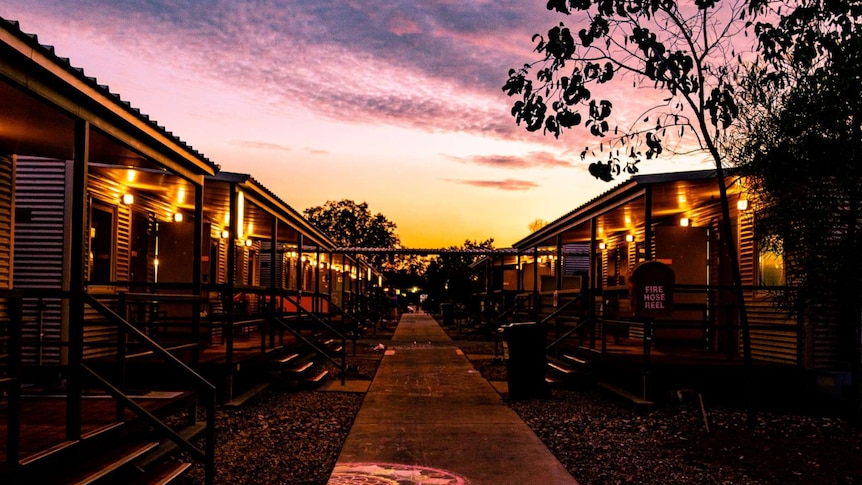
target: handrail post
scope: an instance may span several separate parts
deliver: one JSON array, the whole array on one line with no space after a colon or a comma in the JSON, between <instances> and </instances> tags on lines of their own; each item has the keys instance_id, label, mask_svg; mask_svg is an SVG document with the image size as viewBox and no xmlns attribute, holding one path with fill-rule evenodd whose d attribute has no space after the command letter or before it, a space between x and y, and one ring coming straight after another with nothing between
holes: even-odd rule
<instances>
[{"instance_id":1,"label":"handrail post","mask_svg":"<svg viewBox=\"0 0 862 485\"><path fill-rule=\"evenodd\" d=\"M651 386L650 376L651 370L651 348L652 340L653 322L651 318L644 319L643 332L644 332L643 345L643 388L642 392L644 400L649 400L651 392L650 388Z\"/></svg>"},{"instance_id":2,"label":"handrail post","mask_svg":"<svg viewBox=\"0 0 862 485\"><path fill-rule=\"evenodd\" d=\"M346 339L342 334L341 353L341 367L340 371L341 377L341 385L344 386L346 381ZM355 350L355 344L354 347Z\"/></svg>"},{"instance_id":3,"label":"handrail post","mask_svg":"<svg viewBox=\"0 0 862 485\"><path fill-rule=\"evenodd\" d=\"M10 373L14 380L10 385L8 390L7 443L6 463L13 467L18 467L20 456L20 413L21 403L20 398L21 336L23 321L23 302L21 296L12 296L9 301L10 322L9 335L9 347L7 351L10 359Z\"/></svg>"},{"instance_id":4,"label":"handrail post","mask_svg":"<svg viewBox=\"0 0 862 485\"><path fill-rule=\"evenodd\" d=\"M797 292L796 302L797 301L796 319L797 337L797 367L801 369L805 369L805 345L806 341L805 330L804 303L803 303Z\"/></svg>"},{"instance_id":5,"label":"handrail post","mask_svg":"<svg viewBox=\"0 0 862 485\"><path fill-rule=\"evenodd\" d=\"M117 349L116 347L118 366L118 374L119 389L125 392L127 385L126 358L127 353L126 348L126 330L124 326L120 325L117 329ZM118 294L118 313L124 320L129 321L129 315L125 291ZM125 412L124 407L121 401L116 400L116 412L115 417L117 421L123 421Z\"/></svg>"},{"instance_id":6,"label":"handrail post","mask_svg":"<svg viewBox=\"0 0 862 485\"><path fill-rule=\"evenodd\" d=\"M215 432L216 428L215 417L216 405L217 399L215 387L214 386L209 389L207 404L206 433L205 438L206 442L205 447L205 461L204 465L205 471L205 485L214 485L215 481L215 438L216 440Z\"/></svg>"}]
</instances>

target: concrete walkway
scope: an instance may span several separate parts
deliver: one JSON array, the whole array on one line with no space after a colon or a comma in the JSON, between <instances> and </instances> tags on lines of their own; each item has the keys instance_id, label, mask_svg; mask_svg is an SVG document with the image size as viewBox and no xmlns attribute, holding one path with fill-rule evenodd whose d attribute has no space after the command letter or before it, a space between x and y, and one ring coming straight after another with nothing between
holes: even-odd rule
<instances>
[{"instance_id":1,"label":"concrete walkway","mask_svg":"<svg viewBox=\"0 0 862 485\"><path fill-rule=\"evenodd\" d=\"M366 484L371 483L408 485L424 483L486 485L574 485L578 484L521 419L508 407L490 384L482 378L433 318L424 314L404 314L366 396L329 481L329 485Z\"/></svg>"}]
</instances>

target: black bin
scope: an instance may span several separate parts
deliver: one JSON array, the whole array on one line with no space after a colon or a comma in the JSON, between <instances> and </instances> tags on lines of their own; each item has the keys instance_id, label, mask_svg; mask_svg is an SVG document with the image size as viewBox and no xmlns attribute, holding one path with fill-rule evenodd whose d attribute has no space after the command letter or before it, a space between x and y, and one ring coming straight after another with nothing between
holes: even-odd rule
<instances>
[{"instance_id":1,"label":"black bin","mask_svg":"<svg viewBox=\"0 0 862 485\"><path fill-rule=\"evenodd\" d=\"M444 326L450 327L454 326L455 322L454 315L454 304L450 303L444 303L440 305L442 314L443 322Z\"/></svg>"},{"instance_id":2,"label":"black bin","mask_svg":"<svg viewBox=\"0 0 862 485\"><path fill-rule=\"evenodd\" d=\"M546 341L546 329L537 323L527 322L525 323L514 323L502 327L504 339L508 350L507 367L509 399L546 398L550 393L546 380L546 368L547 364L545 351Z\"/></svg>"}]
</instances>

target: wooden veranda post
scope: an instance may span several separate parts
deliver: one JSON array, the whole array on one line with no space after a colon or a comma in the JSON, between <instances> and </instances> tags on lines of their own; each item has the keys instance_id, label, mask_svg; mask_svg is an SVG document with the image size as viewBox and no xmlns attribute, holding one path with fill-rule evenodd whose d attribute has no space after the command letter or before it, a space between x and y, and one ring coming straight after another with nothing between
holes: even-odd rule
<instances>
[{"instance_id":1,"label":"wooden veranda post","mask_svg":"<svg viewBox=\"0 0 862 485\"><path fill-rule=\"evenodd\" d=\"M68 331L68 348L66 434L68 440L78 441L81 434L82 389L83 333L83 324L85 312L84 295L86 290L85 276L88 232L85 217L87 206L87 189L89 153L90 125L86 120L77 119L75 123L72 186L70 238L70 291Z\"/></svg>"},{"instance_id":2,"label":"wooden veranda post","mask_svg":"<svg viewBox=\"0 0 862 485\"><path fill-rule=\"evenodd\" d=\"M236 182L231 182L229 194L229 211L230 215L229 228L230 235L228 241L226 295L222 295L226 313L226 322L222 331L226 349L226 364L227 370L225 395L229 401L233 395L233 324L235 316L234 307L234 299L236 271L236 245L238 234L238 221L240 217L238 213L238 188Z\"/></svg>"}]
</instances>

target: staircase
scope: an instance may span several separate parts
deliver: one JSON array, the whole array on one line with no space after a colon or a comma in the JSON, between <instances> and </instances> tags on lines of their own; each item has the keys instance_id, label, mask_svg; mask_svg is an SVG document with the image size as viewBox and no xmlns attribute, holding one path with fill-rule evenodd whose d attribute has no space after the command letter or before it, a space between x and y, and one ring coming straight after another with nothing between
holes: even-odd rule
<instances>
[{"instance_id":1,"label":"staircase","mask_svg":"<svg viewBox=\"0 0 862 485\"><path fill-rule=\"evenodd\" d=\"M80 440L66 442L51 449L22 461L18 470L10 476L10 483L28 484L33 483L81 484L169 484L180 478L192 465L187 462L153 458L164 445L154 438L148 431L133 423L114 423L96 431L83 435Z\"/></svg>"},{"instance_id":2,"label":"staircase","mask_svg":"<svg viewBox=\"0 0 862 485\"><path fill-rule=\"evenodd\" d=\"M586 358L577 356L572 352L563 352L556 355L546 355L547 365L546 382L552 387L567 387L576 386L594 378L594 363Z\"/></svg>"},{"instance_id":3,"label":"staircase","mask_svg":"<svg viewBox=\"0 0 862 485\"><path fill-rule=\"evenodd\" d=\"M547 366L546 381L549 386L567 388L579 386L589 383L632 403L636 408L647 408L653 406L653 402L638 394L637 390L641 388L640 375L628 371L614 370L607 366L603 366L598 362L599 352L593 349L583 348L558 351L555 355L547 355Z\"/></svg>"},{"instance_id":4,"label":"staircase","mask_svg":"<svg viewBox=\"0 0 862 485\"><path fill-rule=\"evenodd\" d=\"M205 466L206 482L211 485L214 475L215 417L215 388L189 367L155 342L105 303L88 294L82 295L83 302L102 318L87 322L99 328L112 328L121 336L112 345L104 342L111 352L69 360L68 364L53 367L22 365L20 329L25 323L20 311L22 300L41 298L41 294L32 297L25 289L24 295L8 292L0 294L0 335L0 483L19 485L35 483L78 484L165 484L177 481L195 462ZM153 387L130 382L128 361L134 357L128 350L132 340L148 348L141 356L160 360L169 372L160 371L162 386ZM49 382L44 375L47 370L62 374L62 380ZM206 446L200 448L192 443L201 433ZM183 450L185 459L177 460L172 450ZM204 410L206 422L198 422L198 410Z\"/></svg>"},{"instance_id":5,"label":"staircase","mask_svg":"<svg viewBox=\"0 0 862 485\"><path fill-rule=\"evenodd\" d=\"M280 382L296 387L309 388L319 386L329 374L332 367L338 369L341 379L344 380L346 371L346 359L348 332L354 340L362 330L358 322L349 315L338 311L339 318L334 318L330 315L315 314L297 305L300 311L292 315L273 318L277 325L294 336L297 341L283 349L279 356L271 361L270 374ZM351 323L348 329L347 318Z\"/></svg>"}]
</instances>

